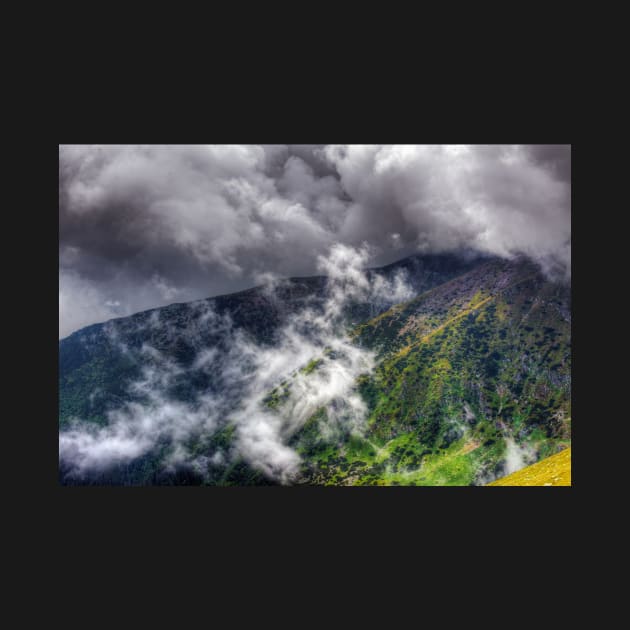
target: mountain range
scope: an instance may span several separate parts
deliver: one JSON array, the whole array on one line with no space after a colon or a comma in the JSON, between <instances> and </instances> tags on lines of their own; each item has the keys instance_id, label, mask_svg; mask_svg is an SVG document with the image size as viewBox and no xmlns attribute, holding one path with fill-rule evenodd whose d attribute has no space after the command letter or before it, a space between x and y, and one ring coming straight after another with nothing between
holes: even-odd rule
<instances>
[{"instance_id":1,"label":"mountain range","mask_svg":"<svg viewBox=\"0 0 630 630\"><path fill-rule=\"evenodd\" d=\"M328 275L277 280L242 292L158 308L84 328L59 341L59 480L64 485L485 485L571 446L571 291L568 283L548 279L532 260L470 255L415 255L387 266L363 271L341 256Z\"/></svg>"}]
</instances>

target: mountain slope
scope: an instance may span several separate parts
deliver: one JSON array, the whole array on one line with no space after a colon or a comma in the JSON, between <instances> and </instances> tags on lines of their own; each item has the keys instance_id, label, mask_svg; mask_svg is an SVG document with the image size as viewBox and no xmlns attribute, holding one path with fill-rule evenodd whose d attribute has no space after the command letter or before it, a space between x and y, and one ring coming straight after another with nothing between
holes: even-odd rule
<instances>
[{"instance_id":1,"label":"mountain slope","mask_svg":"<svg viewBox=\"0 0 630 630\"><path fill-rule=\"evenodd\" d=\"M344 303L343 320L356 351L375 355L375 370L361 373L347 396L355 392L367 409L363 429L335 424L331 415L343 400L319 408L301 425L287 433L285 443L301 456L299 475L291 482L303 484L386 485L482 485L570 444L570 404L571 362L570 288L547 281L531 262L486 258L464 259L453 256L416 256L368 273L369 279L391 279L404 272L412 299L396 305L385 299L354 299ZM160 401L179 415L212 413L219 419L210 431L186 434L185 449L204 465L195 467L173 463L174 437L160 438L151 449L128 461L80 473L60 460L60 478L63 483L240 485L278 482L234 447L239 427L232 419L248 380L247 371L225 370L241 347L259 354L277 347L291 317L309 307L316 315L326 309L327 283L324 277L290 279L272 290L263 287L188 304L177 304L83 329L60 342L60 429L109 427L121 407L145 408L155 391L146 389L147 373L159 385ZM272 387L262 403L271 415L280 409L293 389L319 378L337 359L333 349L323 348L306 359L302 369ZM203 396L214 396L212 405L203 407ZM220 463L207 463L220 453Z\"/></svg>"},{"instance_id":2,"label":"mountain slope","mask_svg":"<svg viewBox=\"0 0 630 630\"><path fill-rule=\"evenodd\" d=\"M355 439L351 447L308 449L308 481L327 483L430 485L459 485L482 484L538 457L543 457L564 446L570 438L570 294L567 288L547 282L531 263L491 260L357 327L355 332L359 342L377 349L382 360L373 375L361 379L360 388L369 405L368 429L364 440Z\"/></svg>"},{"instance_id":3,"label":"mountain slope","mask_svg":"<svg viewBox=\"0 0 630 630\"><path fill-rule=\"evenodd\" d=\"M570 447L554 455L546 458L536 463L500 479L487 485L491 486L571 486L571 449Z\"/></svg>"},{"instance_id":4,"label":"mountain slope","mask_svg":"<svg viewBox=\"0 0 630 630\"><path fill-rule=\"evenodd\" d=\"M191 367L200 349L216 348L221 354L227 351L226 345L227 333L234 330L243 331L259 344L274 345L278 331L290 316L307 307L317 308L323 303L326 284L325 276L288 279L271 290L267 287L258 287L235 293L189 303L174 304L86 327L59 341L59 419L61 428L65 428L73 417L103 425L107 422L107 411L130 398L129 385L139 378L146 358L138 355L142 346L147 345L171 357L186 367ZM414 292L420 293L463 273L478 264L478 260L443 255L410 258L370 272L390 278L402 271L407 274L408 281ZM391 304L385 302L349 303L346 314L348 321L361 322L388 308ZM184 400L196 390L224 387L224 383L214 383L211 377L195 373L192 382L183 383L175 394Z\"/></svg>"}]
</instances>

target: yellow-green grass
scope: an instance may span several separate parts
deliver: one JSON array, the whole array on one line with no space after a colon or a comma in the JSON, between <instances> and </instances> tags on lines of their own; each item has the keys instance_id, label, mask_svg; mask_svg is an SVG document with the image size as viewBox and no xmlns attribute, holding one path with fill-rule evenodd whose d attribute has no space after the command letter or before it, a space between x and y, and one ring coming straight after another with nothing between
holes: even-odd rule
<instances>
[{"instance_id":1,"label":"yellow-green grass","mask_svg":"<svg viewBox=\"0 0 630 630\"><path fill-rule=\"evenodd\" d=\"M488 484L492 486L571 486L571 447L569 447L556 454L546 458L536 463Z\"/></svg>"}]
</instances>

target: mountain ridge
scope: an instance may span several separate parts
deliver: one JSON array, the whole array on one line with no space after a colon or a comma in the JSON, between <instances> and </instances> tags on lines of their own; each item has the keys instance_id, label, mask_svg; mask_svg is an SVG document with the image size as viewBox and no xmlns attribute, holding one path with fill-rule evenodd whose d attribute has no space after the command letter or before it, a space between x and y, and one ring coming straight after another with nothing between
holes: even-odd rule
<instances>
[{"instance_id":1,"label":"mountain ridge","mask_svg":"<svg viewBox=\"0 0 630 630\"><path fill-rule=\"evenodd\" d=\"M477 260L499 260L499 257L488 254L468 252L460 255L451 253L441 254L413 254L402 258L398 260L381 266L367 267L364 272L373 273L395 271L400 268L405 269L413 265L413 261L417 260L425 262L432 261L456 262L464 264ZM237 297L249 295L253 292L257 292L265 289L265 283L237 291L228 293L222 293L201 298L171 303L146 309L122 316L112 318L99 322L93 323L78 329L59 339L60 342L76 334L105 325L109 323L127 319L132 317L145 316L154 312L173 307L184 306L191 303ZM293 276L278 278L279 283L312 283L324 285L328 276L320 274L304 276Z\"/></svg>"}]
</instances>

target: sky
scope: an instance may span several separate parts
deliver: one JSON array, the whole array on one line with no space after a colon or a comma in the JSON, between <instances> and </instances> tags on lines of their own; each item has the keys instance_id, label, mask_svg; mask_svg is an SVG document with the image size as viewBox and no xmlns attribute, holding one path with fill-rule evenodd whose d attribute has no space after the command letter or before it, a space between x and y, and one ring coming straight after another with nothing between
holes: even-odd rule
<instances>
[{"instance_id":1,"label":"sky","mask_svg":"<svg viewBox=\"0 0 630 630\"><path fill-rule=\"evenodd\" d=\"M185 302L248 288L275 278L321 273L321 257L337 245L364 249L368 266L385 264L415 253L435 253L474 250L506 257L525 254L536 260L550 277L570 281L571 241L571 145L59 145L59 338L90 324L175 302Z\"/></svg>"}]
</instances>

